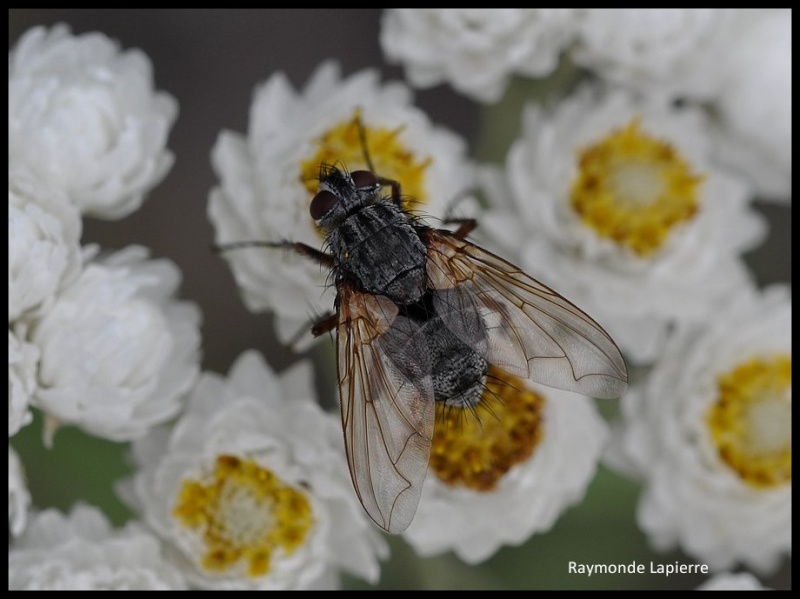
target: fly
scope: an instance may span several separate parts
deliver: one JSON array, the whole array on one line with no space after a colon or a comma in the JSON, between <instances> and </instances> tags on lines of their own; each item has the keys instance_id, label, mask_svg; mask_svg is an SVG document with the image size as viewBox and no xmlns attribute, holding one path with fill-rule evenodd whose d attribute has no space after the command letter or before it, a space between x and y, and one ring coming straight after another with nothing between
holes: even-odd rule
<instances>
[{"instance_id":1,"label":"fly","mask_svg":"<svg viewBox=\"0 0 800 599\"><path fill-rule=\"evenodd\" d=\"M436 402L467 409L479 403L490 366L521 378L599 398L619 397L627 387L627 370L619 349L602 327L575 305L506 261L465 239L477 224L471 219L449 221L458 224L454 231L431 227L402 207L400 183L377 176L372 170L352 171L326 164L320 167L319 190L310 203L310 215L326 236L326 251L293 242L247 242L224 245L221 250L257 246L289 248L331 269L337 294L333 312L311 327L315 337L335 329L339 394L346 455L356 495L370 518L385 531L398 534L408 527L416 512L430 457ZM381 193L384 186L392 189L389 195Z\"/></svg>"}]
</instances>

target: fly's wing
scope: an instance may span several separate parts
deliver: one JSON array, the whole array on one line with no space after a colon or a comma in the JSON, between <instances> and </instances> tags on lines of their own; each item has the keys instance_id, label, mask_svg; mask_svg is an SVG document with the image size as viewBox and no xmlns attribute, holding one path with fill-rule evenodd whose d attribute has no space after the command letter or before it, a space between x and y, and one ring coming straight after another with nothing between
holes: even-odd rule
<instances>
[{"instance_id":1,"label":"fly's wing","mask_svg":"<svg viewBox=\"0 0 800 599\"><path fill-rule=\"evenodd\" d=\"M428 246L428 276L434 289L434 307L448 328L491 363L514 375L547 385L600 398L618 398L627 388L627 370L620 352L613 340L593 319L560 295L524 273L520 269L485 250L445 231L430 229L421 233Z\"/></svg>"},{"instance_id":2,"label":"fly's wing","mask_svg":"<svg viewBox=\"0 0 800 599\"><path fill-rule=\"evenodd\" d=\"M399 533L407 528L414 516L427 470L434 424L434 400L429 366L425 362L425 342L422 335L414 334L420 328L408 319L399 315L397 306L385 298L362 293L345 283L339 287L339 317L337 335L338 373L342 419L346 452L353 485L363 507L376 524L390 533Z\"/></svg>"}]
</instances>

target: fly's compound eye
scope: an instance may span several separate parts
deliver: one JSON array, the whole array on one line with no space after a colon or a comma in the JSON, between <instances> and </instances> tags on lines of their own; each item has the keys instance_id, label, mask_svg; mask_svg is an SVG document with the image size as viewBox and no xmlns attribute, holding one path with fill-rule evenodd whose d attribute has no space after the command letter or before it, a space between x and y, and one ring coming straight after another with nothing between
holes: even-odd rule
<instances>
[{"instance_id":1,"label":"fly's compound eye","mask_svg":"<svg viewBox=\"0 0 800 599\"><path fill-rule=\"evenodd\" d=\"M373 187L378 184L378 179L373 172L364 170L351 172L351 177L356 188Z\"/></svg>"},{"instance_id":2,"label":"fly's compound eye","mask_svg":"<svg viewBox=\"0 0 800 599\"><path fill-rule=\"evenodd\" d=\"M339 199L331 192L326 190L322 190L315 195L310 205L310 215L314 221L318 221L323 217L335 206Z\"/></svg>"}]
</instances>

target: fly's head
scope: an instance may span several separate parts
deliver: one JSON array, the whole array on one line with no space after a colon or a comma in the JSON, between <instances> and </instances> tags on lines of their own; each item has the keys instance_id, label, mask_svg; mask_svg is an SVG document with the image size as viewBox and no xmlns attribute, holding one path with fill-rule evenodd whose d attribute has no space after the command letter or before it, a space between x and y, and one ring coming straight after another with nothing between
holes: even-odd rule
<instances>
[{"instance_id":1,"label":"fly's head","mask_svg":"<svg viewBox=\"0 0 800 599\"><path fill-rule=\"evenodd\" d=\"M333 230L347 217L363 207L378 201L379 194L381 185L376 175L370 171L360 170L349 173L334 166L328 165L322 165L320 169L319 184L319 191L312 200L310 206L310 213L316 224L326 232Z\"/></svg>"}]
</instances>

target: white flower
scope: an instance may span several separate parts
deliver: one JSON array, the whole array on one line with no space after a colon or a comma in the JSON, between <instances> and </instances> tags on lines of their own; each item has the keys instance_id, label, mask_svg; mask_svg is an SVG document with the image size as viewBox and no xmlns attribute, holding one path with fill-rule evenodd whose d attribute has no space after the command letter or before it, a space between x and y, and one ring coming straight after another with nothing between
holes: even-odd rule
<instances>
[{"instance_id":1,"label":"white flower","mask_svg":"<svg viewBox=\"0 0 800 599\"><path fill-rule=\"evenodd\" d=\"M9 590L178 590L186 588L185 582L176 568L166 561L156 538L136 523L130 523L122 530L112 530L105 516L95 508L78 504L67 517L52 509L45 510L33 517L24 535L15 542L9 553Z\"/></svg>"},{"instance_id":2,"label":"white flower","mask_svg":"<svg viewBox=\"0 0 800 599\"><path fill-rule=\"evenodd\" d=\"M174 416L180 409L183 395L191 388L199 372L200 315L196 305L175 300L173 296L179 284L180 274L176 266L168 260L147 260L147 249L137 246L132 246L104 258L87 263L78 279L62 291L48 311L31 329L30 340L40 348L39 383L35 405L65 423L76 425L93 434L115 441L130 440L144 435L149 428Z\"/></svg>"},{"instance_id":3,"label":"white flower","mask_svg":"<svg viewBox=\"0 0 800 599\"><path fill-rule=\"evenodd\" d=\"M574 25L572 9L386 9L383 15L380 39L383 50L389 60L403 64L409 81L416 87L430 87L446 81L464 95L485 103L493 103L501 98L511 75L542 77L553 71L558 64L560 53L572 39Z\"/></svg>"},{"instance_id":4,"label":"white flower","mask_svg":"<svg viewBox=\"0 0 800 599\"><path fill-rule=\"evenodd\" d=\"M36 308L54 296L58 289L76 276L81 266L80 246L81 224L80 215L64 194L42 184L19 164L9 166L9 323L27 311Z\"/></svg>"},{"instance_id":5,"label":"white flower","mask_svg":"<svg viewBox=\"0 0 800 599\"><path fill-rule=\"evenodd\" d=\"M9 531L14 537L18 537L25 529L27 522L31 499L27 486L24 471L18 456L14 449L9 445L8 471L9 483L8 499L9 519Z\"/></svg>"},{"instance_id":6,"label":"white flower","mask_svg":"<svg viewBox=\"0 0 800 599\"><path fill-rule=\"evenodd\" d=\"M607 436L607 427L589 399L579 395L516 380L504 387L496 377L509 378L496 370L488 380L488 388L476 413L461 413L438 406L431 463L416 515L404 536L420 555L429 556L450 550L467 562L473 564L486 560L504 545L520 545L534 534L549 530L566 508L581 501L594 474Z\"/></svg>"},{"instance_id":7,"label":"white flower","mask_svg":"<svg viewBox=\"0 0 800 599\"><path fill-rule=\"evenodd\" d=\"M158 429L133 445L137 472L121 491L178 556L185 575L194 587L212 589L287 589L308 588L330 579L330 568L343 569L374 582L379 572L377 557L385 557L386 547L356 501L344 455L339 418L323 412L313 400L311 364L303 362L277 377L255 352L246 352L237 360L228 378L205 373L191 394L185 412L172 430Z\"/></svg>"},{"instance_id":8,"label":"white flower","mask_svg":"<svg viewBox=\"0 0 800 599\"><path fill-rule=\"evenodd\" d=\"M574 56L576 62L599 73L605 79L628 86L646 95L704 103L713 115L719 137L715 149L722 163L734 167L749 177L759 193L770 199L789 201L791 193L791 9L748 9L588 9L578 10L579 43Z\"/></svg>"},{"instance_id":9,"label":"white flower","mask_svg":"<svg viewBox=\"0 0 800 599\"><path fill-rule=\"evenodd\" d=\"M761 293L740 291L725 310L720 311L704 325L678 328L642 389L633 389L621 399L622 422L608 456L611 464L645 481L637 516L638 522L656 549L668 552L677 546L715 571L730 569L739 562L760 573L768 573L776 568L782 556L791 552L791 478L791 300L787 288L775 287Z\"/></svg>"},{"instance_id":10,"label":"white flower","mask_svg":"<svg viewBox=\"0 0 800 599\"><path fill-rule=\"evenodd\" d=\"M738 169L749 176L759 193L767 199L781 200L787 202L791 200L792 152L792 24L790 9L772 10L743 10L738 13L737 25L728 35L730 42L726 46L725 75L713 105L719 120L720 129L716 149L722 162Z\"/></svg>"},{"instance_id":11,"label":"white flower","mask_svg":"<svg viewBox=\"0 0 800 599\"><path fill-rule=\"evenodd\" d=\"M739 573L724 573L718 574L708 580L699 586L696 590L732 590L736 591L743 590L768 590L760 582L757 578L748 572L741 572Z\"/></svg>"},{"instance_id":12,"label":"white flower","mask_svg":"<svg viewBox=\"0 0 800 599\"><path fill-rule=\"evenodd\" d=\"M726 62L725 52L731 51L720 32L727 29L733 19L733 11L729 9L646 9L578 9L577 14L578 43L573 55L575 62L598 73L601 77L644 93L681 97L705 98L715 94L722 76L719 65Z\"/></svg>"},{"instance_id":13,"label":"white flower","mask_svg":"<svg viewBox=\"0 0 800 599\"><path fill-rule=\"evenodd\" d=\"M37 347L24 340L24 327L18 325L13 330L9 329L9 344L8 348L9 360L9 393L8 397L9 405L9 437L15 434L23 427L32 422L32 415L29 407L36 388L37 369L40 353Z\"/></svg>"},{"instance_id":14,"label":"white flower","mask_svg":"<svg viewBox=\"0 0 800 599\"><path fill-rule=\"evenodd\" d=\"M169 130L177 115L177 103L170 95L153 90L152 66L148 58L139 50L120 51L119 44L98 32L74 37L64 24L49 29L35 27L23 35L9 55L9 155L27 165L41 181L65 192L84 214L109 219L120 218L139 208L146 193L163 179L173 163L173 156L165 147Z\"/></svg>"},{"instance_id":15,"label":"white flower","mask_svg":"<svg viewBox=\"0 0 800 599\"><path fill-rule=\"evenodd\" d=\"M605 327L631 360L647 363L657 356L668 328L678 321L703 319L751 281L739 255L764 239L764 220L748 206L748 186L708 166L709 140L702 112L688 108L677 112L641 102L622 92L603 95L585 87L550 114L530 105L525 112L523 134L510 149L506 170L511 197L507 199L502 185L488 189L495 208L482 220L493 240L518 253L528 272L581 307Z\"/></svg>"},{"instance_id":16,"label":"white flower","mask_svg":"<svg viewBox=\"0 0 800 599\"><path fill-rule=\"evenodd\" d=\"M451 203L473 184L471 173L465 162L465 144L452 133L432 125L425 114L411 105L411 92L401 83L380 84L377 71L367 69L342 80L338 66L328 61L319 67L301 93L294 91L283 73L276 74L258 88L251 108L249 136L222 131L213 150L212 161L221 184L211 192L208 210L219 244L246 241L294 241L321 248L324 240L309 214L309 203L316 192L320 163L341 164L351 171L367 168L359 136L358 115L363 123L374 170L381 176L401 182L403 195L409 197L410 210L442 218ZM331 311L335 291L326 284L328 271L312 261L288 251L266 248L248 248L225 252L248 308L253 311L274 310L279 335L285 342L310 322L311 315Z\"/></svg>"}]
</instances>

